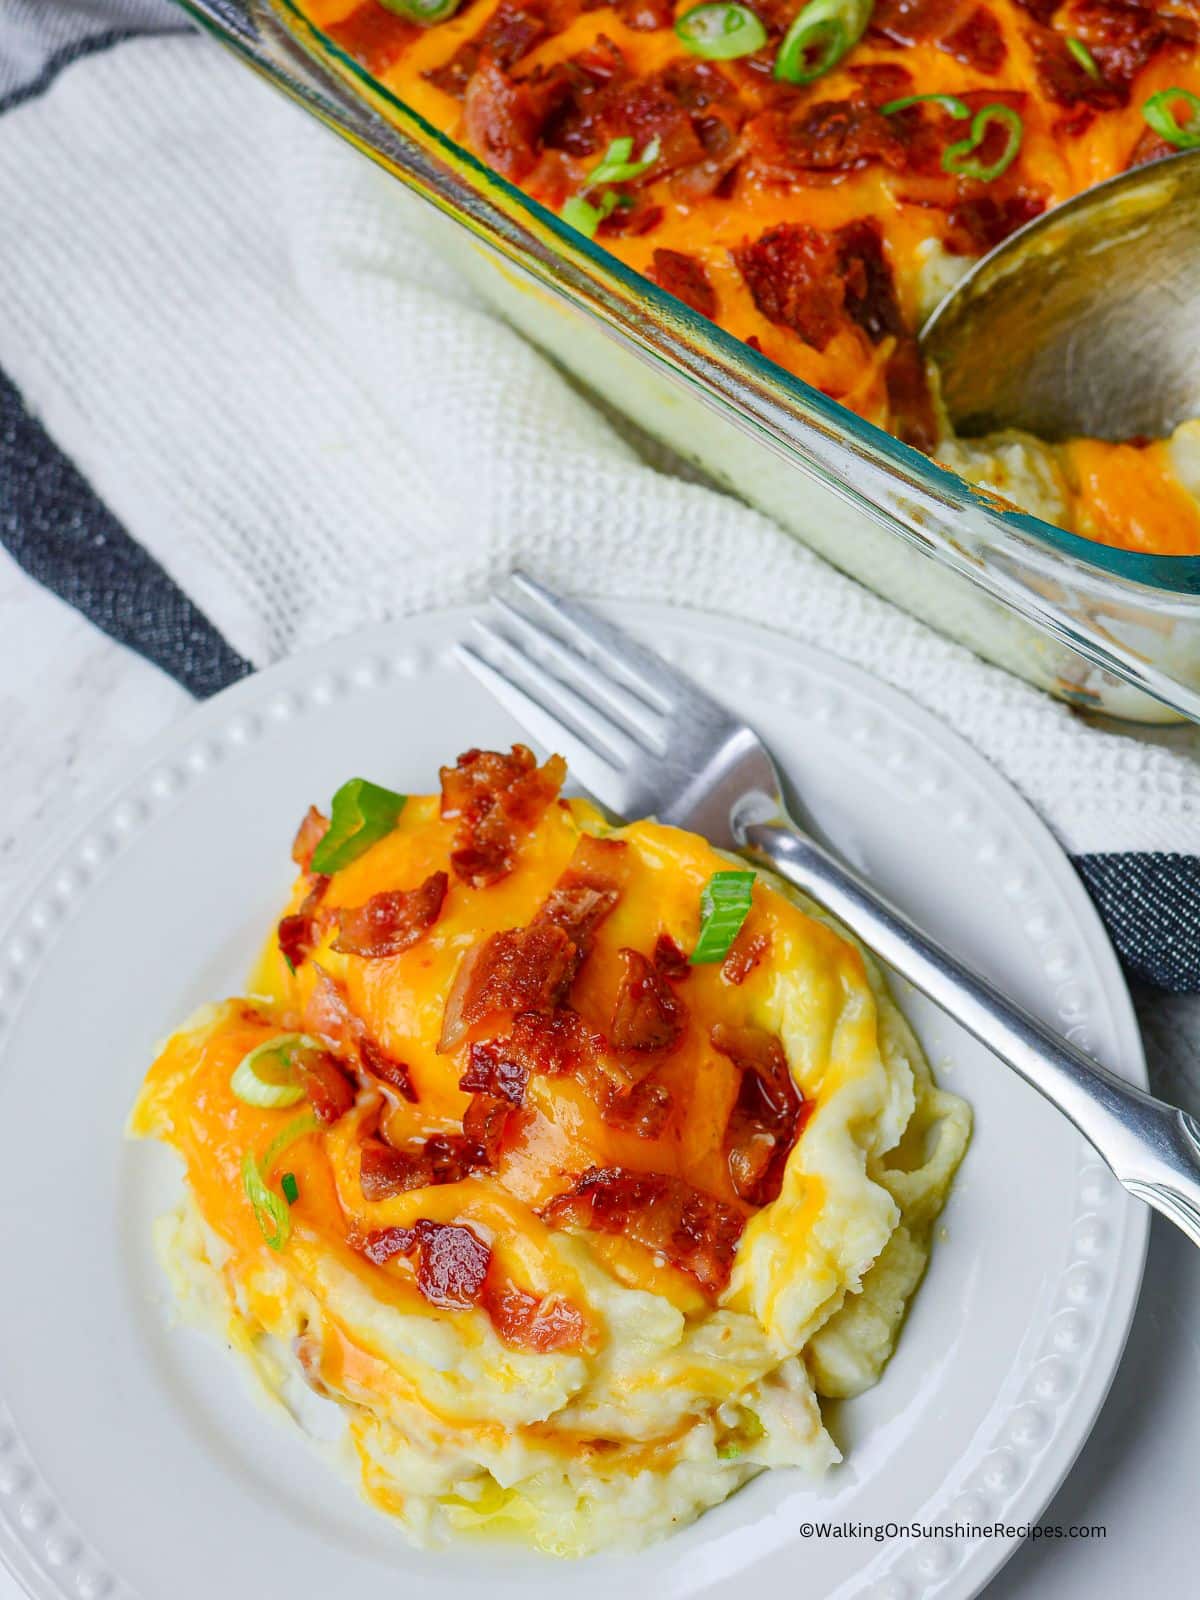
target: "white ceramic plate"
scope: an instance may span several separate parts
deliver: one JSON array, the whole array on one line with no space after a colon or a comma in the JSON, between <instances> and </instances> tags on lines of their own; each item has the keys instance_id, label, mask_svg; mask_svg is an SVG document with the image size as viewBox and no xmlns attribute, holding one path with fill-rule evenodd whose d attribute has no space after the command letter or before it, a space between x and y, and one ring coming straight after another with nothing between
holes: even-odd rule
<instances>
[{"instance_id":1,"label":"white ceramic plate","mask_svg":"<svg viewBox=\"0 0 1200 1600\"><path fill-rule=\"evenodd\" d=\"M36 1599L331 1600L347 1595L550 1596L568 1582L575 1600L607 1600L619 1584L668 1600L690 1595L961 1600L977 1592L1014 1546L1013 1533L978 1534L970 1525L1034 1523L1087 1434L1119 1359L1139 1285L1147 1221L1063 1120L917 996L899 991L941 1079L973 1103L977 1125L929 1271L884 1381L830 1418L847 1460L817 1487L790 1473L766 1474L684 1532L640 1555L563 1565L501 1546L420 1553L312 1454L289 1425L256 1406L224 1351L171 1320L169 1301L149 1244L151 1220L173 1197L173 1166L163 1152L122 1142L122 1122L158 1040L202 1001L237 989L288 887L290 832L306 805L358 771L401 789L429 790L438 765L471 744L505 745L521 732L449 658L469 612L412 620L293 660L218 696L162 738L41 878L0 946L0 1551ZM1113 953L1073 871L1040 822L996 774L932 719L864 675L763 632L653 606L614 612L750 718L841 850L898 900L1025 1002L1139 1083L1145 1074L1133 1013ZM805 1523L866 1524L857 1537L805 1536ZM889 1524L969 1525L929 1538L892 1531Z\"/></svg>"}]
</instances>

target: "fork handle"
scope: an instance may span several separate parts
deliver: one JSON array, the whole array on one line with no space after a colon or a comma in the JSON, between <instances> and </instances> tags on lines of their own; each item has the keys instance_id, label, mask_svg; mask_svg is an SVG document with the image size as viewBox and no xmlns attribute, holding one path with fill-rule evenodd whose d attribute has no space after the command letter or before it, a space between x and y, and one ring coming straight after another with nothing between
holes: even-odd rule
<instances>
[{"instance_id":1,"label":"fork handle","mask_svg":"<svg viewBox=\"0 0 1200 1600\"><path fill-rule=\"evenodd\" d=\"M737 829L744 853L808 894L863 939L885 964L908 980L1070 1118L1129 1192L1159 1210L1200 1246L1200 1126L1189 1115L1123 1081L1002 994L991 982L950 954L827 849L784 816L747 823Z\"/></svg>"}]
</instances>

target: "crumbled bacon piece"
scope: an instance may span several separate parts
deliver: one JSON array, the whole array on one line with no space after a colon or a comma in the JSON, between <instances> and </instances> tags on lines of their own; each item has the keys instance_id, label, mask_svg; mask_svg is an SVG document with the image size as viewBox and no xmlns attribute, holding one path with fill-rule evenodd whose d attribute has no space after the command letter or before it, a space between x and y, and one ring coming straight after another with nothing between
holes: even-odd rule
<instances>
[{"instance_id":1,"label":"crumbled bacon piece","mask_svg":"<svg viewBox=\"0 0 1200 1600\"><path fill-rule=\"evenodd\" d=\"M611 94L605 109L605 126L612 135L633 137L635 154L639 154L654 139L659 140L659 152L651 172L656 176L695 164L705 158L705 151L687 111L666 85L661 74L635 81Z\"/></svg>"},{"instance_id":2,"label":"crumbled bacon piece","mask_svg":"<svg viewBox=\"0 0 1200 1600\"><path fill-rule=\"evenodd\" d=\"M962 126L946 108L934 102L918 102L886 118L893 126L903 156L898 168L910 179L916 177L933 186L936 197L957 192L957 181L944 174L941 163L947 145L962 137ZM1007 91L997 89L991 93L991 103L1007 103ZM972 109L972 92L968 91L959 97Z\"/></svg>"},{"instance_id":3,"label":"crumbled bacon piece","mask_svg":"<svg viewBox=\"0 0 1200 1600\"><path fill-rule=\"evenodd\" d=\"M948 253L959 255L974 255L986 253L1045 210L1045 198L1022 188L1012 193L998 198L991 195L980 195L963 200L951 207L947 214L947 231L944 241Z\"/></svg>"},{"instance_id":4,"label":"crumbled bacon piece","mask_svg":"<svg viewBox=\"0 0 1200 1600\"><path fill-rule=\"evenodd\" d=\"M805 174L832 175L848 173L878 163L896 171L905 171L912 163L899 123L866 100L849 98L845 100L787 104L783 109L768 109L756 117L746 126L750 168L761 181L792 183Z\"/></svg>"},{"instance_id":5,"label":"crumbled bacon piece","mask_svg":"<svg viewBox=\"0 0 1200 1600\"><path fill-rule=\"evenodd\" d=\"M536 165L525 182L526 191L549 209L558 211L577 186L571 163L563 153L553 150L543 150Z\"/></svg>"},{"instance_id":6,"label":"crumbled bacon piece","mask_svg":"<svg viewBox=\"0 0 1200 1600\"><path fill-rule=\"evenodd\" d=\"M1178 153L1177 148L1164 139L1147 125L1142 131L1124 169L1128 171L1134 168Z\"/></svg>"},{"instance_id":7,"label":"crumbled bacon piece","mask_svg":"<svg viewBox=\"0 0 1200 1600\"><path fill-rule=\"evenodd\" d=\"M557 925L548 923L494 933L464 955L448 997L438 1049L443 1054L455 1048L476 1024L526 1012L549 1014L554 1011L574 971L576 952L574 943Z\"/></svg>"},{"instance_id":8,"label":"crumbled bacon piece","mask_svg":"<svg viewBox=\"0 0 1200 1600\"><path fill-rule=\"evenodd\" d=\"M444 870L428 876L416 889L379 892L359 907L341 909L338 913L339 931L332 948L338 952L368 959L376 959L394 956L414 945L440 915L449 880Z\"/></svg>"},{"instance_id":9,"label":"crumbled bacon piece","mask_svg":"<svg viewBox=\"0 0 1200 1600\"><path fill-rule=\"evenodd\" d=\"M363 1023L352 1011L342 988L319 963L314 963L315 982L304 1007L304 1020L305 1030L344 1050L354 1049L366 1032Z\"/></svg>"},{"instance_id":10,"label":"crumbled bacon piece","mask_svg":"<svg viewBox=\"0 0 1200 1600\"><path fill-rule=\"evenodd\" d=\"M527 1062L520 1059L517 1053L507 1047L507 1040L492 1040L471 1044L467 1068L459 1080L459 1088L466 1092L499 1098L515 1107L522 1105L530 1074L530 1068Z\"/></svg>"},{"instance_id":11,"label":"crumbled bacon piece","mask_svg":"<svg viewBox=\"0 0 1200 1600\"><path fill-rule=\"evenodd\" d=\"M398 1150L378 1139L364 1139L360 1153L360 1186L364 1199L371 1201L384 1200L415 1189L460 1182L475 1168L485 1164L480 1148L460 1135L433 1135L414 1148Z\"/></svg>"},{"instance_id":12,"label":"crumbled bacon piece","mask_svg":"<svg viewBox=\"0 0 1200 1600\"><path fill-rule=\"evenodd\" d=\"M543 109L542 144L551 151L562 151L578 157L593 154L599 146L605 105L613 90L629 80L630 72L620 49L606 35L600 34L593 45L564 62L557 63L546 69L536 68L527 81Z\"/></svg>"},{"instance_id":13,"label":"crumbled bacon piece","mask_svg":"<svg viewBox=\"0 0 1200 1600\"><path fill-rule=\"evenodd\" d=\"M687 978L692 970L686 954L669 934L661 933L656 940L653 956L654 967L663 977L676 982Z\"/></svg>"},{"instance_id":14,"label":"crumbled bacon piece","mask_svg":"<svg viewBox=\"0 0 1200 1600\"><path fill-rule=\"evenodd\" d=\"M856 98L861 98L873 105L880 106L911 94L914 88L914 77L908 69L896 62L880 62L861 65L851 65L846 69L856 85Z\"/></svg>"},{"instance_id":15,"label":"crumbled bacon piece","mask_svg":"<svg viewBox=\"0 0 1200 1600\"><path fill-rule=\"evenodd\" d=\"M761 931L754 931L749 925L743 925L722 962L721 973L725 981L735 986L740 986L754 969L760 964L770 949L770 935Z\"/></svg>"},{"instance_id":16,"label":"crumbled bacon piece","mask_svg":"<svg viewBox=\"0 0 1200 1600\"><path fill-rule=\"evenodd\" d=\"M656 1138L661 1135L670 1117L672 1106L672 1098L667 1087L648 1076L622 1093L608 1096L601 1107L605 1123L631 1133L641 1138Z\"/></svg>"},{"instance_id":17,"label":"crumbled bacon piece","mask_svg":"<svg viewBox=\"0 0 1200 1600\"><path fill-rule=\"evenodd\" d=\"M699 61L692 57L688 58L670 62L659 75L663 88L678 101L685 111L696 112L738 101L737 89L713 61Z\"/></svg>"},{"instance_id":18,"label":"crumbled bacon piece","mask_svg":"<svg viewBox=\"0 0 1200 1600\"><path fill-rule=\"evenodd\" d=\"M294 973L320 941L322 928L321 903L330 883L329 876L314 875L309 878L310 887L297 911L282 918L277 928L277 942L280 950Z\"/></svg>"},{"instance_id":19,"label":"crumbled bacon piece","mask_svg":"<svg viewBox=\"0 0 1200 1600\"><path fill-rule=\"evenodd\" d=\"M409 1190L427 1186L433 1182L432 1167L424 1162L423 1155L395 1149L379 1140L370 1139L363 1142L360 1153L360 1187L364 1198L371 1202L384 1200Z\"/></svg>"},{"instance_id":20,"label":"crumbled bacon piece","mask_svg":"<svg viewBox=\"0 0 1200 1600\"><path fill-rule=\"evenodd\" d=\"M435 87L460 100L484 53L500 68L507 71L540 42L548 30L544 13L539 6L511 4L503 0L476 34L463 42L445 63L424 75Z\"/></svg>"},{"instance_id":21,"label":"crumbled bacon piece","mask_svg":"<svg viewBox=\"0 0 1200 1600\"><path fill-rule=\"evenodd\" d=\"M345 18L328 25L327 31L334 42L361 64L373 76L379 77L400 59L410 43L423 32L420 26L371 0L367 0Z\"/></svg>"},{"instance_id":22,"label":"crumbled bacon piece","mask_svg":"<svg viewBox=\"0 0 1200 1600\"><path fill-rule=\"evenodd\" d=\"M896 44L907 46L923 41L938 39L946 32L959 8L960 0L877 0L871 15L870 31Z\"/></svg>"},{"instance_id":23,"label":"crumbled bacon piece","mask_svg":"<svg viewBox=\"0 0 1200 1600\"><path fill-rule=\"evenodd\" d=\"M618 1167L592 1168L583 1174L571 1190L553 1199L543 1214L549 1225L623 1234L662 1256L692 1277L711 1295L717 1295L728 1283L738 1242L745 1224L744 1216L731 1206L668 1174L637 1172Z\"/></svg>"},{"instance_id":24,"label":"crumbled bacon piece","mask_svg":"<svg viewBox=\"0 0 1200 1600\"><path fill-rule=\"evenodd\" d=\"M296 833L291 850L292 859L305 874L310 871L312 854L329 828L329 820L315 806L310 805Z\"/></svg>"},{"instance_id":25,"label":"crumbled bacon piece","mask_svg":"<svg viewBox=\"0 0 1200 1600\"><path fill-rule=\"evenodd\" d=\"M1007 53L1002 30L993 12L981 5L975 6L963 17L961 0L877 0L871 19L872 31L903 47L930 40L962 63L984 73L994 74L1003 63ZM1050 0L1051 11L1059 0Z\"/></svg>"},{"instance_id":26,"label":"crumbled bacon piece","mask_svg":"<svg viewBox=\"0 0 1200 1600\"><path fill-rule=\"evenodd\" d=\"M350 1243L375 1264L381 1266L397 1255L410 1253L416 1247L417 1239L414 1228L392 1226L383 1229L373 1230L362 1236L352 1235Z\"/></svg>"},{"instance_id":27,"label":"crumbled bacon piece","mask_svg":"<svg viewBox=\"0 0 1200 1600\"><path fill-rule=\"evenodd\" d=\"M530 1077L573 1076L587 1091L607 1123L649 1137L660 1131L670 1110L670 1098L664 1087L638 1083L653 1071L655 1060L652 1050L631 1050L622 1057L572 1009L561 1007L549 1015L527 1012L515 1017L509 1036L486 1040L471 1046L467 1068L458 1085L481 1101L491 1100L509 1110L522 1105ZM483 1106L474 1114L482 1118Z\"/></svg>"},{"instance_id":28,"label":"crumbled bacon piece","mask_svg":"<svg viewBox=\"0 0 1200 1600\"><path fill-rule=\"evenodd\" d=\"M1097 109L1112 109L1128 102L1129 85L1108 81L1104 75L1094 78L1068 49L1066 38L1052 28L1039 28L1028 33L1028 40L1033 56L1038 82L1045 96L1054 103L1064 107L1085 106Z\"/></svg>"},{"instance_id":29,"label":"crumbled bacon piece","mask_svg":"<svg viewBox=\"0 0 1200 1600\"><path fill-rule=\"evenodd\" d=\"M939 47L956 60L984 74L995 75L1007 59L1007 48L1002 30L994 13L983 5L976 5L958 25L939 39Z\"/></svg>"},{"instance_id":30,"label":"crumbled bacon piece","mask_svg":"<svg viewBox=\"0 0 1200 1600\"><path fill-rule=\"evenodd\" d=\"M586 834L581 836L565 869L535 917L534 926L551 924L561 929L576 946L578 961L584 957L596 928L616 905L628 877L629 851L625 841L598 838Z\"/></svg>"},{"instance_id":31,"label":"crumbled bacon piece","mask_svg":"<svg viewBox=\"0 0 1200 1600\"><path fill-rule=\"evenodd\" d=\"M1097 115L1096 111L1083 105L1056 118L1051 126L1053 134L1057 137L1066 138L1079 137L1090 128Z\"/></svg>"},{"instance_id":32,"label":"crumbled bacon piece","mask_svg":"<svg viewBox=\"0 0 1200 1600\"><path fill-rule=\"evenodd\" d=\"M528 85L512 78L489 56L484 56L468 81L463 100L463 127L467 144L499 174L516 184L527 177L536 164L539 117Z\"/></svg>"},{"instance_id":33,"label":"crumbled bacon piece","mask_svg":"<svg viewBox=\"0 0 1200 1600\"><path fill-rule=\"evenodd\" d=\"M421 1219L416 1225L420 1251L417 1279L420 1292L431 1305L447 1310L466 1309L478 1304L491 1261L491 1250L469 1227L461 1224L445 1225Z\"/></svg>"},{"instance_id":34,"label":"crumbled bacon piece","mask_svg":"<svg viewBox=\"0 0 1200 1600\"><path fill-rule=\"evenodd\" d=\"M574 1075L585 1081L590 1063L603 1052L604 1040L586 1025L577 1013L567 1008L561 1008L548 1015L530 1012L517 1016L510 1037L501 1046L510 1057L524 1066L531 1075L552 1076Z\"/></svg>"},{"instance_id":35,"label":"crumbled bacon piece","mask_svg":"<svg viewBox=\"0 0 1200 1600\"><path fill-rule=\"evenodd\" d=\"M336 1058L329 1051L312 1052L297 1052L295 1062L297 1074L306 1096L319 1120L327 1125L333 1123L351 1109L355 1100L355 1088Z\"/></svg>"},{"instance_id":36,"label":"crumbled bacon piece","mask_svg":"<svg viewBox=\"0 0 1200 1600\"><path fill-rule=\"evenodd\" d=\"M704 159L678 170L670 180L671 193L678 199L691 203L719 193L728 195L745 150L740 134L742 115L741 108L718 107L710 114L693 116L693 125L705 152Z\"/></svg>"},{"instance_id":37,"label":"crumbled bacon piece","mask_svg":"<svg viewBox=\"0 0 1200 1600\"><path fill-rule=\"evenodd\" d=\"M858 219L837 229L833 236L836 245L838 270L844 285L844 310L851 320L861 327L873 344L878 344L887 336L903 336L905 328L891 267L884 250L881 227L874 219Z\"/></svg>"},{"instance_id":38,"label":"crumbled bacon piece","mask_svg":"<svg viewBox=\"0 0 1200 1600\"><path fill-rule=\"evenodd\" d=\"M741 1073L739 1092L725 1132L725 1145L731 1181L739 1198L757 1207L776 1199L781 1186L784 1166L802 1126L805 1105L792 1077L781 1043L774 1035L755 1027L734 1027L721 1023L712 1026L711 1037L714 1048L731 1060Z\"/></svg>"},{"instance_id":39,"label":"crumbled bacon piece","mask_svg":"<svg viewBox=\"0 0 1200 1600\"><path fill-rule=\"evenodd\" d=\"M277 944L284 958L293 971L301 965L317 942L317 933L313 921L310 917L297 913L282 917L277 928Z\"/></svg>"},{"instance_id":40,"label":"crumbled bacon piece","mask_svg":"<svg viewBox=\"0 0 1200 1600\"><path fill-rule=\"evenodd\" d=\"M1121 0L1074 0L1069 9L1069 32L1081 39L1090 50L1100 70L1102 84L1115 93L1117 104L1127 104L1134 79L1157 55L1170 50L1184 52L1194 49L1197 39L1197 23L1191 16L1157 11L1152 6ZM1076 93L1074 99L1102 108L1100 100ZM1095 89L1095 80L1088 79Z\"/></svg>"},{"instance_id":41,"label":"crumbled bacon piece","mask_svg":"<svg viewBox=\"0 0 1200 1600\"><path fill-rule=\"evenodd\" d=\"M391 1057L374 1040L364 1037L359 1040L358 1050L360 1062L365 1072L391 1086L408 1102L417 1103L418 1096L406 1064Z\"/></svg>"},{"instance_id":42,"label":"crumbled bacon piece","mask_svg":"<svg viewBox=\"0 0 1200 1600\"><path fill-rule=\"evenodd\" d=\"M588 1344L590 1331L588 1322L582 1311L570 1301L557 1294L544 1297L536 1296L509 1281L485 1288L482 1302L501 1339L510 1346L539 1353L548 1353L560 1350L581 1350Z\"/></svg>"},{"instance_id":43,"label":"crumbled bacon piece","mask_svg":"<svg viewBox=\"0 0 1200 1600\"><path fill-rule=\"evenodd\" d=\"M793 0L754 0L750 7L762 22L772 40L777 43L794 19L797 11ZM755 57L738 58L737 65L740 69L752 61L757 68L761 64L758 58L765 55L768 77L773 72L775 51L769 48L757 53Z\"/></svg>"},{"instance_id":44,"label":"crumbled bacon piece","mask_svg":"<svg viewBox=\"0 0 1200 1600\"><path fill-rule=\"evenodd\" d=\"M463 1133L468 1145L476 1149L481 1157L479 1165L494 1166L501 1153L505 1131L514 1108L507 1098L477 1093L471 1097L463 1117Z\"/></svg>"},{"instance_id":45,"label":"crumbled bacon piece","mask_svg":"<svg viewBox=\"0 0 1200 1600\"><path fill-rule=\"evenodd\" d=\"M844 286L837 268L835 247L827 234L805 224L781 224L764 232L756 241L735 248L732 254L760 313L771 322L791 329L810 346L823 351L838 327L843 312Z\"/></svg>"},{"instance_id":46,"label":"crumbled bacon piece","mask_svg":"<svg viewBox=\"0 0 1200 1600\"><path fill-rule=\"evenodd\" d=\"M530 749L517 743L508 754L471 749L460 757L455 767L441 768L441 816L459 821L451 863L457 876L477 889L495 883L512 869L519 838L535 829L547 806L556 798L566 774L565 764L559 756L551 756L540 769Z\"/></svg>"},{"instance_id":47,"label":"crumbled bacon piece","mask_svg":"<svg viewBox=\"0 0 1200 1600\"><path fill-rule=\"evenodd\" d=\"M639 237L654 230L662 220L665 213L663 207L648 203L640 196L635 198L632 205L618 205L608 216L601 219L597 229L598 236Z\"/></svg>"},{"instance_id":48,"label":"crumbled bacon piece","mask_svg":"<svg viewBox=\"0 0 1200 1600\"><path fill-rule=\"evenodd\" d=\"M694 256L677 250L660 248L654 251L651 275L658 284L703 316L713 320L716 316L718 306L717 297L703 263Z\"/></svg>"},{"instance_id":49,"label":"crumbled bacon piece","mask_svg":"<svg viewBox=\"0 0 1200 1600\"><path fill-rule=\"evenodd\" d=\"M643 954L624 947L619 953L624 968L618 987L609 1031L613 1044L620 1050L649 1051L667 1049L676 1042L683 1028L684 1016L682 1005L665 981Z\"/></svg>"},{"instance_id":50,"label":"crumbled bacon piece","mask_svg":"<svg viewBox=\"0 0 1200 1600\"><path fill-rule=\"evenodd\" d=\"M418 1254L417 1283L420 1293L432 1305L445 1310L466 1310L479 1303L491 1261L491 1249L465 1224L442 1224L421 1217L410 1229L395 1227L372 1231L361 1237L352 1236L351 1242L376 1265L383 1265L395 1256Z\"/></svg>"},{"instance_id":51,"label":"crumbled bacon piece","mask_svg":"<svg viewBox=\"0 0 1200 1600\"><path fill-rule=\"evenodd\" d=\"M896 342L884 369L894 432L919 449L932 449L939 434L925 366L914 336L907 331L895 287L892 271L884 250L881 228L874 219L859 219L840 228L833 235L844 286L846 315L862 329L874 345L889 337Z\"/></svg>"}]
</instances>

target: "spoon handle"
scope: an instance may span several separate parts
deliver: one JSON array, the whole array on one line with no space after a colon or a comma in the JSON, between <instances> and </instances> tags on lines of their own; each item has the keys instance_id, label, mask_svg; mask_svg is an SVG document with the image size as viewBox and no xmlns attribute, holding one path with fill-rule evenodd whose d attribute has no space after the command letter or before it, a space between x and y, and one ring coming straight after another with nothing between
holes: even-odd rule
<instances>
[{"instance_id":1,"label":"spoon handle","mask_svg":"<svg viewBox=\"0 0 1200 1600\"><path fill-rule=\"evenodd\" d=\"M1166 1216L1200 1246L1200 1126L1189 1115L1127 1083L1046 1026L934 941L850 868L785 817L743 827L744 853L805 891L861 937L885 964L908 980L1064 1113L1089 1141L1125 1188Z\"/></svg>"}]
</instances>

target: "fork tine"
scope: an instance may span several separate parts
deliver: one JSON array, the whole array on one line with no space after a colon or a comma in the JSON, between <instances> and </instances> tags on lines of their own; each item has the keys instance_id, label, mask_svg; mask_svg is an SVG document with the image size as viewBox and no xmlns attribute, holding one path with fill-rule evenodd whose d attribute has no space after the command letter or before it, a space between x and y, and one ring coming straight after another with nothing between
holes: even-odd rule
<instances>
[{"instance_id":1,"label":"fork tine","mask_svg":"<svg viewBox=\"0 0 1200 1600\"><path fill-rule=\"evenodd\" d=\"M598 797L613 793L620 776L609 761L568 729L557 712L546 709L540 702L514 683L468 644L460 642L454 647L457 658L542 746L545 750L561 754L566 759L570 772L582 787Z\"/></svg>"},{"instance_id":2,"label":"fork tine","mask_svg":"<svg viewBox=\"0 0 1200 1600\"><path fill-rule=\"evenodd\" d=\"M641 695L634 693L562 641L560 636L532 620L503 597L493 595L491 605L515 634L514 646L540 672L551 672L556 681L575 693L599 714L610 720L621 733L654 756L663 756L668 745L668 732L661 714L651 709ZM539 660L536 652L544 653L548 661ZM532 645L533 651L521 649L522 644Z\"/></svg>"},{"instance_id":3,"label":"fork tine","mask_svg":"<svg viewBox=\"0 0 1200 1600\"><path fill-rule=\"evenodd\" d=\"M480 619L473 621L484 643L480 651L459 645L459 656L472 672L545 746L562 751L579 779L610 811L625 818L649 815L698 831L726 848L738 848L733 802L740 797L778 796L779 780L768 753L752 730L712 697L625 634L573 601L562 601L522 574L515 574L509 593L527 604L501 607L497 614L516 631L516 640ZM648 719L654 716L648 700L664 708L653 723L662 743L653 750L630 724L634 692ZM551 669L550 661L570 666L566 679ZM531 637L546 645L532 654ZM612 714L595 703L606 698ZM619 683L632 691L620 694Z\"/></svg>"},{"instance_id":4,"label":"fork tine","mask_svg":"<svg viewBox=\"0 0 1200 1600\"><path fill-rule=\"evenodd\" d=\"M520 688L567 724L569 730L602 757L611 761L618 769L627 767L634 756L633 738L568 685L560 681L540 663L524 652L483 619L475 618L471 624L480 637L502 660L491 662Z\"/></svg>"},{"instance_id":5,"label":"fork tine","mask_svg":"<svg viewBox=\"0 0 1200 1600\"><path fill-rule=\"evenodd\" d=\"M591 664L610 676L618 679L647 703L650 708L667 716L695 697L695 689L659 656L636 642L624 631L609 624L594 613L556 595L520 570L515 570L509 575L508 586L553 618L572 644Z\"/></svg>"},{"instance_id":6,"label":"fork tine","mask_svg":"<svg viewBox=\"0 0 1200 1600\"><path fill-rule=\"evenodd\" d=\"M469 644L460 641L454 648L457 658L545 749L564 755L572 773L584 788L597 795L610 794L621 781L621 768L586 735L573 727L561 711L547 706L534 694L513 680Z\"/></svg>"}]
</instances>

